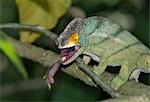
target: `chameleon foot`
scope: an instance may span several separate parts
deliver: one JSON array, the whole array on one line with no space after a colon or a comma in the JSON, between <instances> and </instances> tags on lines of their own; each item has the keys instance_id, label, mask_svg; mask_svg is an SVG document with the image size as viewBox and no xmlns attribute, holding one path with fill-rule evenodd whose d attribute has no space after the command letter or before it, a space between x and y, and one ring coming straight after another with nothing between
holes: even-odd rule
<instances>
[{"instance_id":1,"label":"chameleon foot","mask_svg":"<svg viewBox=\"0 0 150 102\"><path fill-rule=\"evenodd\" d=\"M97 68L98 67L93 67L94 70L93 71L96 75L100 75L104 72L100 72Z\"/></svg>"},{"instance_id":2,"label":"chameleon foot","mask_svg":"<svg viewBox=\"0 0 150 102\"><path fill-rule=\"evenodd\" d=\"M50 88L51 90L51 86L54 82L54 80L53 76L49 75L46 75L42 78L45 79L47 82L49 90Z\"/></svg>"},{"instance_id":3,"label":"chameleon foot","mask_svg":"<svg viewBox=\"0 0 150 102\"><path fill-rule=\"evenodd\" d=\"M127 80L119 75L117 76L113 79L111 83L111 87L115 90L117 90L121 85L127 81Z\"/></svg>"},{"instance_id":4,"label":"chameleon foot","mask_svg":"<svg viewBox=\"0 0 150 102\"><path fill-rule=\"evenodd\" d=\"M134 79L137 83L139 80L138 81L139 77L139 76L142 70L140 69L135 69L131 74L129 79L131 79L129 80Z\"/></svg>"}]
</instances>

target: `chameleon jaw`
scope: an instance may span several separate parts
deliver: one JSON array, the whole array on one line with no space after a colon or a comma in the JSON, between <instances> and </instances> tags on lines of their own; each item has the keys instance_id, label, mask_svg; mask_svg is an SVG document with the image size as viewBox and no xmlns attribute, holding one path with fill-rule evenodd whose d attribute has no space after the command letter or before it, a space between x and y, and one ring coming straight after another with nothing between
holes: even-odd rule
<instances>
[{"instance_id":1,"label":"chameleon jaw","mask_svg":"<svg viewBox=\"0 0 150 102\"><path fill-rule=\"evenodd\" d=\"M61 50L61 54L60 52L62 64L65 65L69 64L70 63L76 59L79 55L80 50L80 46L78 44L77 46L73 46L68 48L69 47L62 49Z\"/></svg>"}]
</instances>

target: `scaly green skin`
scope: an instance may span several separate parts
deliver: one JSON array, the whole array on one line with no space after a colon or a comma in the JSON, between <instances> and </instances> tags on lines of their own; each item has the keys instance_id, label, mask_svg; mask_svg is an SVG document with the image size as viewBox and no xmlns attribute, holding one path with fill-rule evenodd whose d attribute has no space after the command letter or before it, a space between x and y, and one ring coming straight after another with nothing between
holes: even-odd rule
<instances>
[{"instance_id":1,"label":"scaly green skin","mask_svg":"<svg viewBox=\"0 0 150 102\"><path fill-rule=\"evenodd\" d=\"M100 59L99 61L99 65L94 67L93 71L98 75L102 74L105 70L108 64L109 65L116 66L116 64L121 66L121 69L118 75L112 80L111 87L116 90L123 84L128 80L132 72L137 68L141 68L147 71L148 72L150 72L150 50L145 46L136 38L130 33L122 28L121 26L114 22L105 18L99 17L92 17L79 21L82 23L78 24L76 23L73 25L71 25L72 29L78 33L80 37L80 43L81 47L85 50L81 50L79 54L88 54L91 58L95 60L95 56L96 56ZM65 32L67 32L67 30L60 36L64 36ZM79 56L80 55L76 55L75 58ZM71 30L70 32L67 33L71 33Z\"/></svg>"},{"instance_id":2,"label":"scaly green skin","mask_svg":"<svg viewBox=\"0 0 150 102\"><path fill-rule=\"evenodd\" d=\"M112 80L111 87L116 90L123 84L128 80L132 72L137 68L141 68L148 69L150 72L150 50L145 46L130 33L126 31L119 26L114 22L107 20L109 19L102 18L100 24L99 22L95 25L96 27L92 33L93 34L88 35L87 42L88 40L89 44L85 51L94 53L95 54L100 57L101 61L99 65L96 67L94 67L94 72L99 75L103 73L108 65L121 65L121 69L118 75ZM101 34L106 37L104 37L102 38ZM88 18L91 19L95 19L93 18Z\"/></svg>"}]
</instances>

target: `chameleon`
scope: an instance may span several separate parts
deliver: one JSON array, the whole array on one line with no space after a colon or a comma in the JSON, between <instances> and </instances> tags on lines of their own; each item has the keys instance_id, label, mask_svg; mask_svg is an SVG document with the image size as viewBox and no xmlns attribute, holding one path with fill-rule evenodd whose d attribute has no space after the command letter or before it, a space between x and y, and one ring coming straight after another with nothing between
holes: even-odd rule
<instances>
[{"instance_id":1,"label":"chameleon","mask_svg":"<svg viewBox=\"0 0 150 102\"><path fill-rule=\"evenodd\" d=\"M135 81L138 81L138 77L141 70L145 72L150 72L150 50L132 34L126 30L117 23L113 21L103 17L92 16L94 17L84 18L76 18L69 23L64 30L59 36L57 40L57 45L61 52L60 51L61 61L58 63L54 64L52 68L48 73L55 72L59 69L54 67L56 66L57 67L61 65L67 65L73 62L79 57L80 57L82 54L85 59L86 64L88 64L90 60L94 60L94 61L98 62L98 65L93 66L93 72L97 75L101 75L105 70L108 65L111 66L121 66L121 68L119 74L112 80L110 84L112 89L117 90L122 85L128 81L128 79L135 79ZM49 83L53 83L54 82L53 78L54 74L52 74L52 77L48 77L51 79ZM49 76L51 75L50 73Z\"/></svg>"}]
</instances>

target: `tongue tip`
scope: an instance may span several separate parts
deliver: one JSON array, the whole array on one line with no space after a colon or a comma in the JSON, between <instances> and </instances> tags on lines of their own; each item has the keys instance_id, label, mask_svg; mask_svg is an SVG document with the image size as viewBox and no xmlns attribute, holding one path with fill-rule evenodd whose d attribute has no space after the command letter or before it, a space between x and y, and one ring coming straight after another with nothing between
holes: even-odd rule
<instances>
[{"instance_id":1,"label":"tongue tip","mask_svg":"<svg viewBox=\"0 0 150 102\"><path fill-rule=\"evenodd\" d=\"M65 56L61 58L62 62L64 62L65 61L67 57L65 57Z\"/></svg>"},{"instance_id":2,"label":"tongue tip","mask_svg":"<svg viewBox=\"0 0 150 102\"><path fill-rule=\"evenodd\" d=\"M71 50L71 48L67 48L61 49L60 55L61 57L61 59L63 63L65 62L70 58L77 52L80 47L81 46L74 46L75 50Z\"/></svg>"}]
</instances>

